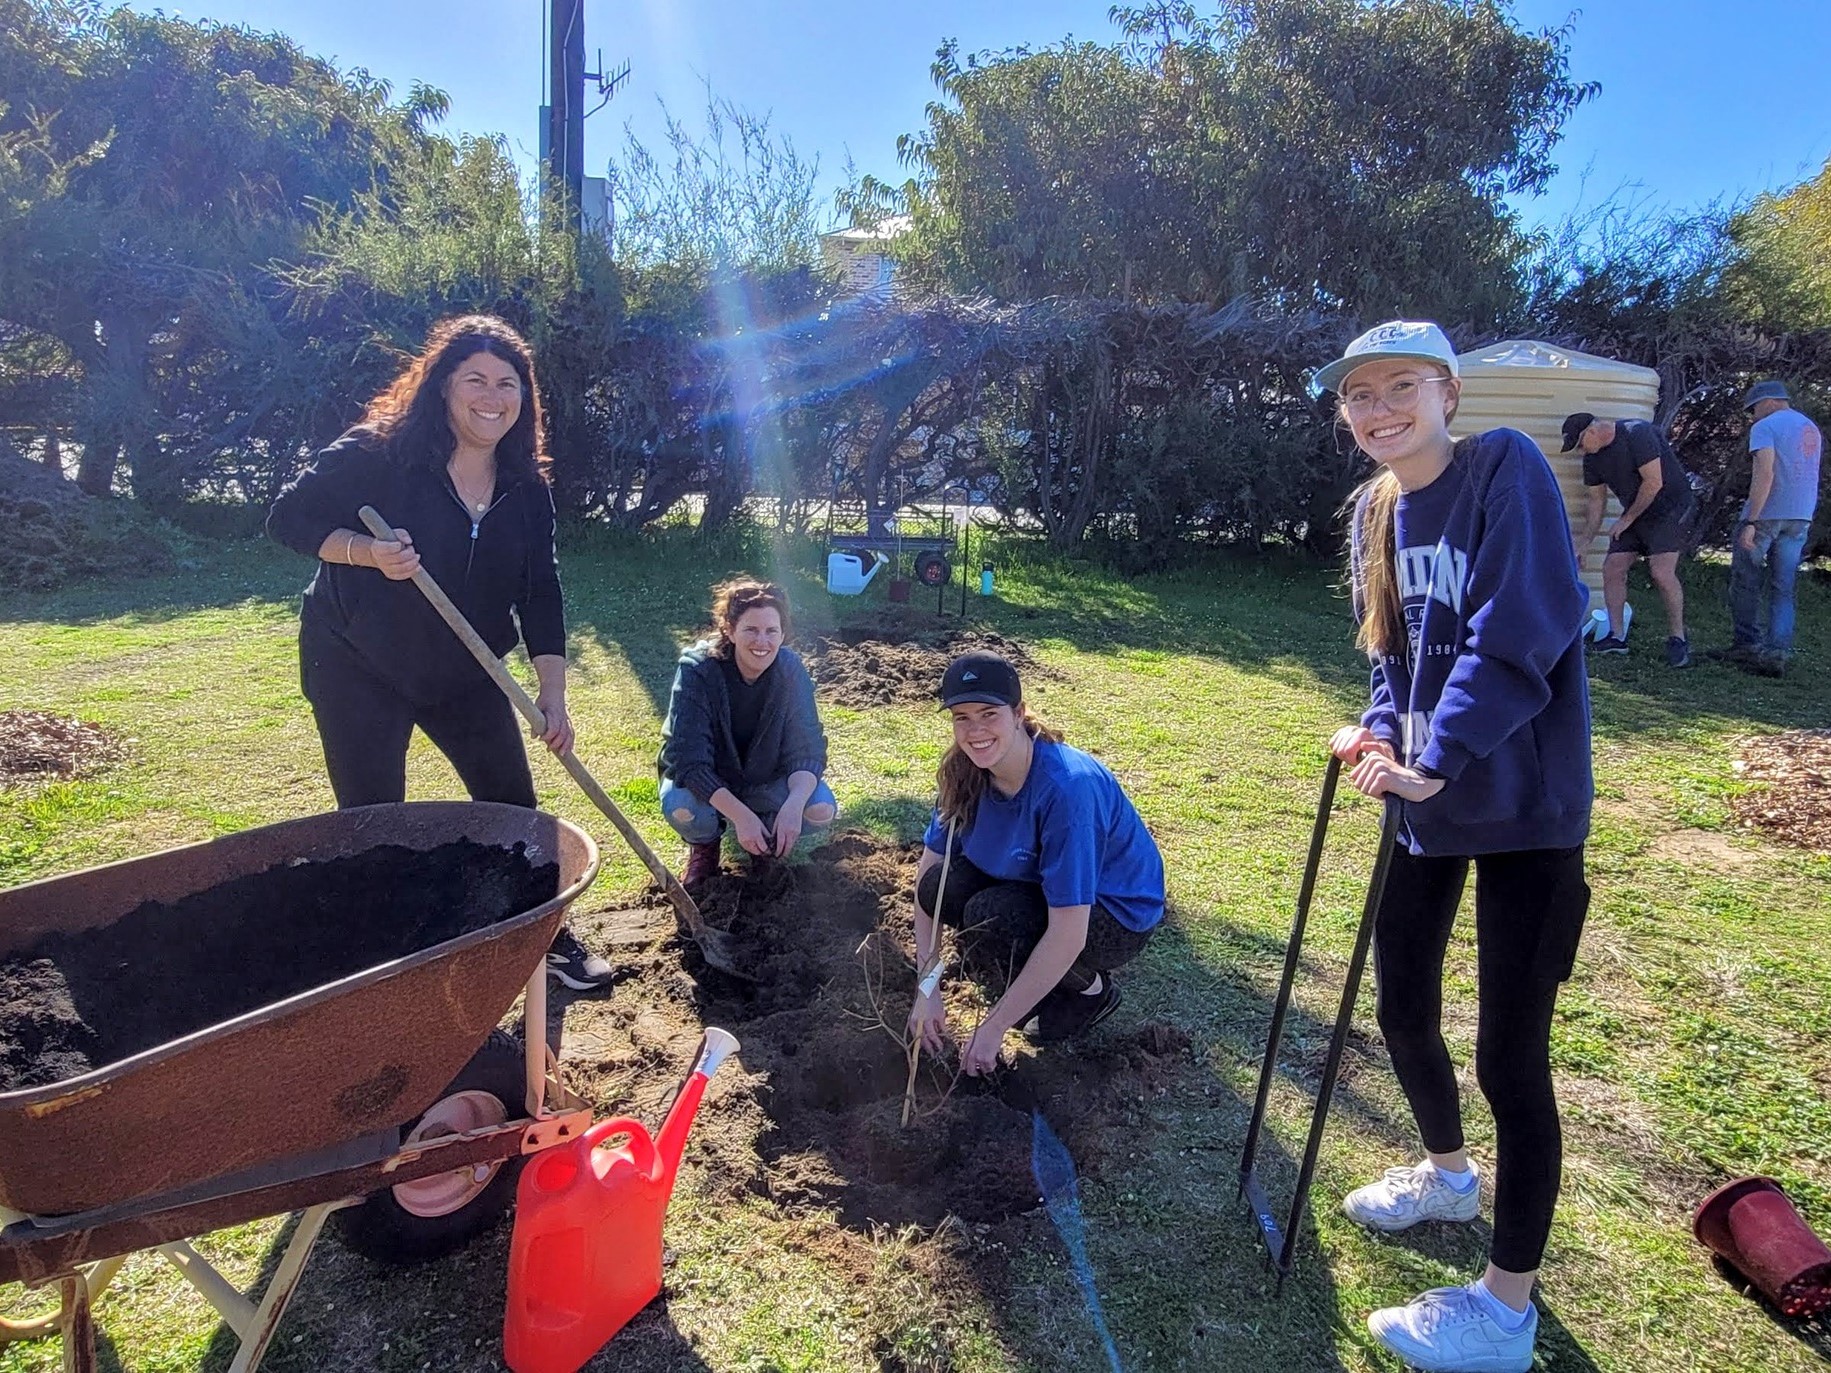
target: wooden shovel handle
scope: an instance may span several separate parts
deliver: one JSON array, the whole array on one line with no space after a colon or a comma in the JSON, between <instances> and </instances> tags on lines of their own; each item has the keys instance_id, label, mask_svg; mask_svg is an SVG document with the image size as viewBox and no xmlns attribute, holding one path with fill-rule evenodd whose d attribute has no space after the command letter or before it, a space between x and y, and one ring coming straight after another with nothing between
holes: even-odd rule
<instances>
[{"instance_id":1,"label":"wooden shovel handle","mask_svg":"<svg viewBox=\"0 0 1831 1373\"><path fill-rule=\"evenodd\" d=\"M689 928L696 936L704 929L703 920L692 898L570 748L556 756L584 793L610 821L649 870ZM537 734L545 734L546 722L542 711L423 566L413 573L411 580ZM374 538L390 541L394 538L393 528L373 507L364 505L357 514Z\"/></svg>"}]
</instances>

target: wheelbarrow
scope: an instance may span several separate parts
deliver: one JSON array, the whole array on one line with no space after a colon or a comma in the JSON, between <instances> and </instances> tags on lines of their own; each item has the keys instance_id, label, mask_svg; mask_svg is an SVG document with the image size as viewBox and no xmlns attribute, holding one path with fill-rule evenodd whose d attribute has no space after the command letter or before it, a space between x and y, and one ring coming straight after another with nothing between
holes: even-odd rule
<instances>
[{"instance_id":1,"label":"wheelbarrow","mask_svg":"<svg viewBox=\"0 0 1831 1373\"><path fill-rule=\"evenodd\" d=\"M452 1250L493 1226L511 1202L522 1157L583 1135L592 1114L560 1081L547 1048L545 953L569 905L597 875L598 849L582 829L538 811L498 804L408 803L365 807L296 820L0 891L0 959L40 947L43 940L111 928L147 900L172 902L238 879L254 879L298 863L353 858L390 845L421 853L456 841L521 852L535 868L558 866L547 899L465 934L363 966L358 938L354 966L335 979L59 1081L0 1094L0 1281L58 1288L60 1309L36 1321L0 1322L0 1342L60 1333L65 1369L95 1369L92 1304L130 1253L156 1249L214 1305L241 1342L231 1373L252 1373L273 1336L321 1229L333 1213L347 1243L377 1259L414 1262ZM185 1242L190 1237L271 1215L302 1213L259 1301L242 1295ZM291 956L293 932L254 898L232 913L238 933L277 960ZM525 1047L496 1028L524 988ZM348 912L350 922L386 920L388 891ZM150 978L140 994L155 999L175 993Z\"/></svg>"}]
</instances>

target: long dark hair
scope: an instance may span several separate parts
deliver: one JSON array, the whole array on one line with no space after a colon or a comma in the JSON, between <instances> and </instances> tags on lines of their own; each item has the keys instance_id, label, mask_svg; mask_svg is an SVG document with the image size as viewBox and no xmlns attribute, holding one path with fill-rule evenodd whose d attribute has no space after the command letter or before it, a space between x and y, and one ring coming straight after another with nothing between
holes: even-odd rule
<instances>
[{"instance_id":1,"label":"long dark hair","mask_svg":"<svg viewBox=\"0 0 1831 1373\"><path fill-rule=\"evenodd\" d=\"M957 743L949 746L937 770L938 809L942 818L964 828L972 825L979 802L990 785L990 772L978 765ZM1060 744L1064 738L1062 732L1048 726L1031 713L1028 702L1020 702L1015 709L1019 726L1034 740Z\"/></svg>"},{"instance_id":2,"label":"long dark hair","mask_svg":"<svg viewBox=\"0 0 1831 1373\"><path fill-rule=\"evenodd\" d=\"M520 414L494 450L499 474L507 478L546 480L548 463L539 395L531 353L525 340L506 322L492 315L474 314L445 319L433 326L421 351L393 381L369 402L355 432L372 437L392 458L406 465L443 469L457 446L448 417L446 387L459 364L481 352L490 354L512 365L522 385Z\"/></svg>"}]
</instances>

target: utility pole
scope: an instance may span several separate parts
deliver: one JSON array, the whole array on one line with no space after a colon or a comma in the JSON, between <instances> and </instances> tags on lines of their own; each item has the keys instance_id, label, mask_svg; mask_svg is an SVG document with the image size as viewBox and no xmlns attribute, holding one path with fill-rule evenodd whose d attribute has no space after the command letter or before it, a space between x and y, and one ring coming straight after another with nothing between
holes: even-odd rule
<instances>
[{"instance_id":1,"label":"utility pole","mask_svg":"<svg viewBox=\"0 0 1831 1373\"><path fill-rule=\"evenodd\" d=\"M545 140L549 188L561 202L564 226L576 237L580 227L580 209L583 197L584 61L584 0L549 0L550 44L549 48L550 102Z\"/></svg>"},{"instance_id":2,"label":"utility pole","mask_svg":"<svg viewBox=\"0 0 1831 1373\"><path fill-rule=\"evenodd\" d=\"M562 224L576 238L582 227L581 211L588 198L584 168L584 125L587 117L605 105L631 74L627 61L617 72L606 74L600 54L598 72L585 71L584 0L549 0L549 105L542 109L541 150L546 189L562 208ZM600 103L589 112L584 106L586 81L592 81L601 97ZM596 182L596 190L603 191L602 182Z\"/></svg>"}]
</instances>

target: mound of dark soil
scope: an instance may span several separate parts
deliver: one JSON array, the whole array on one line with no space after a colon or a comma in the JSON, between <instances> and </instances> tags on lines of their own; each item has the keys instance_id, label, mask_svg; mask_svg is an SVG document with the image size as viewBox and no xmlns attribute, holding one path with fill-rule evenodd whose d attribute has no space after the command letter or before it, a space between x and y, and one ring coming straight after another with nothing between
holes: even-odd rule
<instances>
[{"instance_id":1,"label":"mound of dark soil","mask_svg":"<svg viewBox=\"0 0 1831 1373\"><path fill-rule=\"evenodd\" d=\"M345 859L288 864L236 879L168 903L147 901L111 924L72 935L53 935L0 961L0 1092L56 1082L390 960L397 959L531 909L558 893L558 865L533 866L518 844L512 851L462 840L423 852L385 845Z\"/></svg>"},{"instance_id":2,"label":"mound of dark soil","mask_svg":"<svg viewBox=\"0 0 1831 1373\"><path fill-rule=\"evenodd\" d=\"M37 590L56 588L75 578L108 574L161 575L174 571L178 565L171 546L173 531L124 500L88 496L74 484L13 453L0 453L0 586Z\"/></svg>"},{"instance_id":3,"label":"mound of dark soil","mask_svg":"<svg viewBox=\"0 0 1831 1373\"><path fill-rule=\"evenodd\" d=\"M0 710L0 787L47 779L67 780L87 773L120 758L124 752L122 744L98 725L43 711L31 710Z\"/></svg>"},{"instance_id":4,"label":"mound of dark soil","mask_svg":"<svg viewBox=\"0 0 1831 1373\"><path fill-rule=\"evenodd\" d=\"M1783 840L1819 852L1831 852L1831 729L1791 731L1748 740L1734 769L1744 778L1768 784L1732 799L1732 808L1743 823L1768 830Z\"/></svg>"},{"instance_id":5,"label":"mound of dark soil","mask_svg":"<svg viewBox=\"0 0 1831 1373\"><path fill-rule=\"evenodd\" d=\"M700 903L710 922L729 931L756 984L741 983L706 968L690 945L657 947L612 1003L582 1002L569 1008L567 1060L593 1084L647 1118L665 1105L650 1083L675 1079L700 1024L724 1025L742 1040L741 1071L721 1078L699 1119L693 1149L734 1190L760 1191L785 1207L835 1213L846 1226L936 1224L949 1214L972 1222L994 1222L1034 1210L1040 1198L1032 1169L1034 1112L1042 1111L1087 1176L1134 1151L1137 1131L1154 1128L1147 1103L1188 1058L1187 1037L1163 1025L1127 1033L1122 1018L1083 1042L1027 1051L987 1081L958 1076L956 1048L921 1061L913 1123L900 1124L908 1061L900 1038L914 983L909 901L919 849L849 832L816 851L804 866L769 865L715 878ZM953 976L943 983L953 1031L965 1035L998 992Z\"/></svg>"},{"instance_id":6,"label":"mound of dark soil","mask_svg":"<svg viewBox=\"0 0 1831 1373\"><path fill-rule=\"evenodd\" d=\"M943 672L951 658L970 651L998 652L1029 673L1043 672L1024 646L985 627L942 621L915 612L887 610L862 620L810 635L801 650L821 698L858 709L889 705L933 705Z\"/></svg>"}]
</instances>

